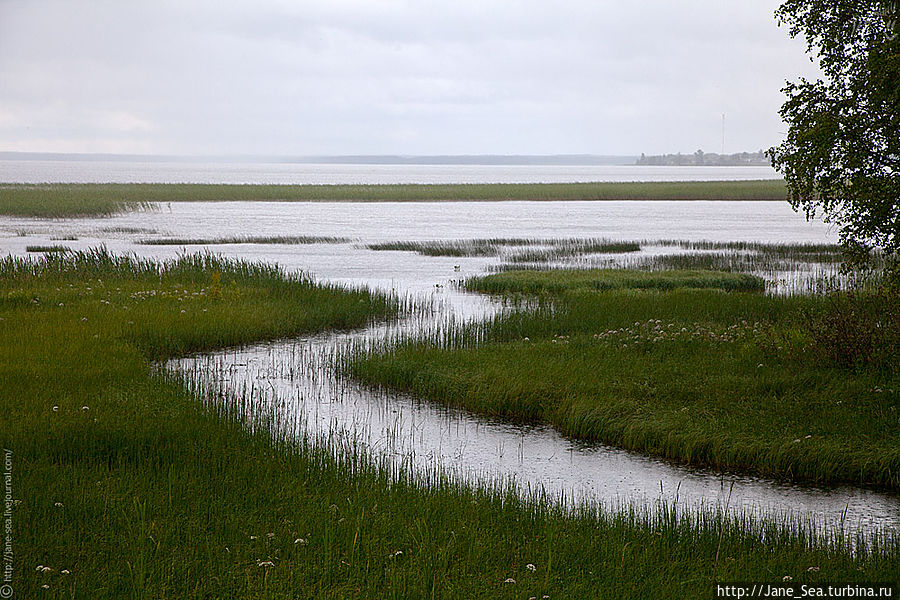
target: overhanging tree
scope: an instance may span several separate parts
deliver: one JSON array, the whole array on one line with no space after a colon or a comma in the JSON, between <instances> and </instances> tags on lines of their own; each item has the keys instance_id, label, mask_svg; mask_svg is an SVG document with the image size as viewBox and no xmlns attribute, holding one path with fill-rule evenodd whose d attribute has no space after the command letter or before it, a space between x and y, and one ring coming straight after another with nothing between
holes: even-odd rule
<instances>
[{"instance_id":1,"label":"overhanging tree","mask_svg":"<svg viewBox=\"0 0 900 600\"><path fill-rule=\"evenodd\" d=\"M838 227L842 243L850 250L865 253L875 247L896 258L900 247L900 18L900 0L788 0L775 12L779 23L789 26L791 37L804 36L807 42L807 51L820 67L823 77L816 81L802 79L783 88L787 98L780 113L789 127L783 144L768 150L772 163L786 178L790 203L811 218L819 214Z\"/></svg>"}]
</instances>

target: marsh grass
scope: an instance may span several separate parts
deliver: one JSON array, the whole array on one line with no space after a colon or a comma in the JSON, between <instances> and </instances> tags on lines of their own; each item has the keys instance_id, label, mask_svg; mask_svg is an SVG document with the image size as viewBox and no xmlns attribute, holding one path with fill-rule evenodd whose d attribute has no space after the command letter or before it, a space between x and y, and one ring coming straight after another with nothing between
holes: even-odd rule
<instances>
[{"instance_id":1,"label":"marsh grass","mask_svg":"<svg viewBox=\"0 0 900 600\"><path fill-rule=\"evenodd\" d=\"M151 228L120 226L108 227L100 228L100 231L106 233L114 233L137 234L154 234L158 233L157 230Z\"/></svg>"},{"instance_id":2,"label":"marsh grass","mask_svg":"<svg viewBox=\"0 0 900 600\"><path fill-rule=\"evenodd\" d=\"M364 381L495 417L552 424L565 435L588 441L596 441L696 465L730 471L748 472L788 480L826 484L849 483L900 490L900 373L890 369L845 370L818 360L804 317L826 301L819 297L776 297L715 289L645 289L644 275L610 273L621 289L596 291L596 274L589 272L528 271L499 274L466 282L470 288L500 294L546 294L484 325L461 326L443 337L403 342L397 347L357 356L346 368Z\"/></svg>"},{"instance_id":3,"label":"marsh grass","mask_svg":"<svg viewBox=\"0 0 900 600\"><path fill-rule=\"evenodd\" d=\"M14 471L15 597L102 598L281 598L406 597L410 598L639 597L709 598L713 575L726 582L792 575L794 581L889 580L898 570L898 541L890 535L852 549L852 539L821 540L809 527L787 521L757 522L711 510L688 514L663 505L654 511L585 508L573 515L495 487L474 489L445 478L390 477L346 441L323 445L279 434L271 414L248 397L230 399L191 396L181 379L161 372L147 362L197 350L330 328L355 327L396 312L396 302L370 293L312 286L305 278L271 267L199 255L159 264L99 250L29 260L5 258L0 263L0 319L0 446L11 450Z\"/></svg>"},{"instance_id":4,"label":"marsh grass","mask_svg":"<svg viewBox=\"0 0 900 600\"><path fill-rule=\"evenodd\" d=\"M841 246L834 244L810 243L778 243L738 241L720 242L713 241L671 240L659 240L647 241L643 243L661 246L673 246L691 250L721 250L753 252L786 259L814 262L832 262L842 260L843 256Z\"/></svg>"},{"instance_id":5,"label":"marsh grass","mask_svg":"<svg viewBox=\"0 0 900 600\"><path fill-rule=\"evenodd\" d=\"M404 241L386 242L367 244L366 248L376 251L411 251L422 255L429 256L469 257L478 256L495 256L499 254L500 243L495 240L455 240L453 241L428 241L424 242ZM508 241L503 239L502 243Z\"/></svg>"},{"instance_id":6,"label":"marsh grass","mask_svg":"<svg viewBox=\"0 0 900 600\"><path fill-rule=\"evenodd\" d=\"M844 269L844 257L840 247L832 244L693 241L689 240L656 240L622 241L597 238L497 238L491 239L424 241L398 241L367 244L367 248L374 250L412 251L426 256L497 257L500 263L487 266L494 273L525 270L547 271L561 268L602 269L612 268L651 271L676 270L701 270L749 274L765 278L770 292L783 294L806 293L832 289L841 289L863 284L865 277L861 271ZM880 258L874 256L872 272L876 271Z\"/></svg>"},{"instance_id":7,"label":"marsh grass","mask_svg":"<svg viewBox=\"0 0 900 600\"><path fill-rule=\"evenodd\" d=\"M526 250L507 256L506 260L512 263L536 263L557 261L577 257L600 254L619 254L637 252L641 249L637 242L617 242L608 240L589 239L585 240L568 240L561 243L553 244L548 248L541 248Z\"/></svg>"},{"instance_id":8,"label":"marsh grass","mask_svg":"<svg viewBox=\"0 0 900 600\"><path fill-rule=\"evenodd\" d=\"M295 245L328 244L346 243L350 238L320 236L233 236L229 237L209 238L167 238L145 239L137 242L142 245L174 245L178 246L201 245L246 244L272 244Z\"/></svg>"},{"instance_id":9,"label":"marsh grass","mask_svg":"<svg viewBox=\"0 0 900 600\"><path fill-rule=\"evenodd\" d=\"M640 250L639 243L613 241L601 238L487 238L468 240L409 241L396 241L367 244L366 248L377 251L410 251L427 256L476 257L477 256L500 256L506 260L514 262L544 262L556 259L587 254L635 252Z\"/></svg>"},{"instance_id":10,"label":"marsh grass","mask_svg":"<svg viewBox=\"0 0 900 600\"><path fill-rule=\"evenodd\" d=\"M43 217L109 215L128 210L151 208L160 203L188 201L337 201L368 202L426 201L581 200L773 200L784 201L787 195L784 181L579 183L547 184L414 184L380 185L249 185L191 184L0 184L0 214Z\"/></svg>"},{"instance_id":11,"label":"marsh grass","mask_svg":"<svg viewBox=\"0 0 900 600\"><path fill-rule=\"evenodd\" d=\"M469 290L494 294L529 294L575 290L651 289L662 290L681 288L710 288L735 291L761 291L765 289L765 283L761 278L741 273L731 273L707 270L681 270L647 271L627 269L570 269L566 270L511 270L500 273L467 279L463 285Z\"/></svg>"},{"instance_id":12,"label":"marsh grass","mask_svg":"<svg viewBox=\"0 0 900 600\"><path fill-rule=\"evenodd\" d=\"M773 294L806 294L871 286L878 279L877 273L884 260L875 255L866 269L847 268L841 248L834 244L691 241L687 240L648 239L637 241L619 241L571 238L554 240L528 239L510 239L502 246L493 239L491 244L484 240L443 242L397 242L383 245L388 249L404 249L432 255L442 255L447 247L462 255L457 248L472 249L470 255L497 256L500 262L486 266L490 273L528 270L545 272L560 269L621 269L651 271L681 271L700 270L748 274L765 279L766 289Z\"/></svg>"},{"instance_id":13,"label":"marsh grass","mask_svg":"<svg viewBox=\"0 0 900 600\"><path fill-rule=\"evenodd\" d=\"M26 252L31 253L64 253L70 251L69 247L62 245L26 245Z\"/></svg>"}]
</instances>

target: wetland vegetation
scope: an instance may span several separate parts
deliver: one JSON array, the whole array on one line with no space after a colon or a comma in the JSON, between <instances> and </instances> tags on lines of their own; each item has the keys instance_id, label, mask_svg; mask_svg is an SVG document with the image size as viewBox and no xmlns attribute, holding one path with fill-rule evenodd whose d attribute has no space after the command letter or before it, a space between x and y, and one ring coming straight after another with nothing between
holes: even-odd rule
<instances>
[{"instance_id":1,"label":"wetland vegetation","mask_svg":"<svg viewBox=\"0 0 900 600\"><path fill-rule=\"evenodd\" d=\"M250 185L192 184L0 184L0 214L51 218L108 215L130 210L147 209L170 202L243 201L418 202L446 201L571 200L784 200L787 192L783 182L776 180L758 181L696 182L559 183L547 184L395 184L373 185Z\"/></svg>"},{"instance_id":2,"label":"wetland vegetation","mask_svg":"<svg viewBox=\"0 0 900 600\"><path fill-rule=\"evenodd\" d=\"M15 472L16 591L27 597L266 597L487 597L710 597L713 582L791 577L795 582L890 580L900 568L898 537L888 533L859 544L838 535L827 541L802 523L788 519L759 521L705 508L688 513L662 505L653 511L590 506L569 514L540 498L524 499L497 485L471 488L441 476L390 478L376 463L345 446L338 448L285 437L267 413L240 396L230 403L190 395L181 381L153 366L155 361L191 352L326 329L357 327L403 310L396 300L369 292L323 287L271 267L196 254L161 263L95 251L0 259L0 367L2 371L0 444L11 451ZM541 345L551 364L528 379L514 363L498 363L494 372L510 367L511 394L553 392L554 365L579 347L602 361L605 346L635 365L641 354L693 344L729 349L723 361L747 362L763 324L789 322L791 307L786 300L705 290L666 292L570 290L564 308L534 315L519 313L486 326L492 341L481 348L461 346L451 366L443 349L411 350L428 396L454 373L478 373L466 351L504 358L533 357L528 345ZM885 388L882 396L864 395L845 408L878 420L895 396ZM619 383L634 398L653 388L658 371ZM665 309L672 322L698 324L654 342L657 325L670 332L669 321L648 323ZM779 414L790 417L787 426L809 431L788 401ZM718 328L731 315L755 318L735 330ZM682 401L700 407L702 392L679 387ZM452 369L443 373L428 366L429 353ZM819 441L803 436L795 447L800 455ZM715 371L714 359L701 351L704 374ZM607 332L621 320L630 322L604 339L594 328ZM463 378L455 380L460 392L472 389ZM662 427L671 414L661 414L656 422ZM886 436L892 425L877 420Z\"/></svg>"},{"instance_id":3,"label":"wetland vegetation","mask_svg":"<svg viewBox=\"0 0 900 600\"><path fill-rule=\"evenodd\" d=\"M321 236L232 236L230 237L208 238L150 238L139 241L140 245L154 245L158 246L167 245L183 246L196 245L247 244L272 244L295 245L343 243L349 242L348 238Z\"/></svg>"},{"instance_id":4,"label":"wetland vegetation","mask_svg":"<svg viewBox=\"0 0 900 600\"><path fill-rule=\"evenodd\" d=\"M871 485L900 490L900 361L900 322L894 297L864 293L849 307L840 302L847 295L782 297L761 295L762 280L746 274L706 271L530 270L506 272L467 280L464 285L473 290L531 300L524 307L486 323L461 326L451 335L409 341L379 353L357 356L347 367L355 376L369 382L494 417L551 424L567 435L720 470L749 472L793 481ZM851 324L834 310L861 316L863 306L869 306L868 317Z\"/></svg>"},{"instance_id":5,"label":"wetland vegetation","mask_svg":"<svg viewBox=\"0 0 900 600\"><path fill-rule=\"evenodd\" d=\"M477 256L505 256L507 260L522 262L537 262L592 253L616 253L635 252L640 250L640 245L635 242L624 242L598 238L585 239L581 238L559 239L533 238L486 238L488 239L383 242L367 244L368 249L378 251L411 251L426 256L472 257ZM511 255L503 253L508 249L515 253Z\"/></svg>"}]
</instances>

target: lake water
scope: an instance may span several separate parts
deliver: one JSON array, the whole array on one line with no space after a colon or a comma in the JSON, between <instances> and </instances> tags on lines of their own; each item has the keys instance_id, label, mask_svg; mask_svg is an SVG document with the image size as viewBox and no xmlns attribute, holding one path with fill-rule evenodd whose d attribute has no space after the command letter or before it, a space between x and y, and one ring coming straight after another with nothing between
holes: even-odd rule
<instances>
[{"instance_id":1,"label":"lake water","mask_svg":"<svg viewBox=\"0 0 900 600\"><path fill-rule=\"evenodd\" d=\"M608 181L708 181L776 179L780 177L772 167L673 167L624 165L576 166L554 165L382 165L348 164L148 162L0 160L0 183L36 183L55 182L66 183L210 183L233 184L326 184L457 183L554 183Z\"/></svg>"},{"instance_id":2,"label":"lake water","mask_svg":"<svg viewBox=\"0 0 900 600\"><path fill-rule=\"evenodd\" d=\"M609 506L626 504L650 507L661 501L691 510L699 506L722 509L730 496L730 509L744 514L810 522L817 528L859 533L896 528L900 522L900 503L896 495L855 488L820 489L692 469L603 446L587 446L565 439L547 427L519 427L432 405L401 395L375 392L336 378L329 367L331 359L349 343L378 343L394 335L413 334L455 319L481 318L499 309L490 299L456 290L454 282L497 266L498 257L428 257L409 252L368 250L366 243L397 240L466 239L490 237L653 239L834 243L835 235L823 223L807 221L780 202L490 202L478 203L176 203L153 210L101 218L49 220L0 217L0 254L26 255L28 245L61 244L75 249L105 245L113 251L166 259L186 250L178 246L150 246L139 243L148 238L201 238L243 236L324 236L349 238L349 242L305 245L229 244L189 247L193 251L204 248L232 257L279 263L287 269L306 271L322 281L369 286L426 302L435 310L419 318L357 332L329 334L236 350L228 350L172 363L205 390L220 390L231 396L249 388L258 404L274 408L284 429L296 435L326 436L345 441L402 469L420 471L440 469L467 480L513 480L524 490L543 490L552 496Z\"/></svg>"},{"instance_id":3,"label":"lake water","mask_svg":"<svg viewBox=\"0 0 900 600\"><path fill-rule=\"evenodd\" d=\"M657 201L584 201L538 202L516 201L512 202L380 203L259 202L173 203L151 211L127 213L106 218L48 220L6 217L0 220L0 252L25 255L27 246L61 244L77 250L103 244L117 252L131 252L150 257L173 257L186 249L178 246L146 246L138 243L145 239L172 238L179 239L248 236L317 236L349 238L346 244L287 245L237 244L207 246L215 251L242 258L278 263L290 269L305 270L324 280L420 292L465 276L483 273L499 262L495 257L420 257L408 252L373 252L361 247L369 243L400 240L424 241L502 237L513 238L606 238L618 240L669 239L724 241L800 242L819 243L836 242L837 236L823 222L808 222L782 202ZM71 242L52 239L66 237L79 238Z\"/></svg>"}]
</instances>

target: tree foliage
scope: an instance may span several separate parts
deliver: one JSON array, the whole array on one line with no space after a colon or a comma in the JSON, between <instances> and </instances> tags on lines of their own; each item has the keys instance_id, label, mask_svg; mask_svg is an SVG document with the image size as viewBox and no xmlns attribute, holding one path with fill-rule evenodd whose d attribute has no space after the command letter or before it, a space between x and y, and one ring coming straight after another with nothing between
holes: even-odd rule
<instances>
[{"instance_id":1,"label":"tree foliage","mask_svg":"<svg viewBox=\"0 0 900 600\"><path fill-rule=\"evenodd\" d=\"M791 204L811 217L820 215L838 227L842 241L849 250L867 251L875 247L895 256L900 248L900 38L897 18L900 4L897 0L786 0L776 12L778 23L789 26L791 37L804 36L811 59L818 62L823 77L815 81L802 79L783 88L787 98L780 112L788 126L785 142L769 151L773 166L785 175Z\"/></svg>"}]
</instances>

